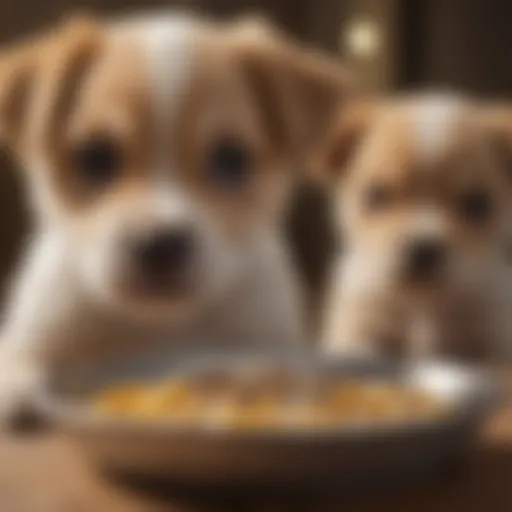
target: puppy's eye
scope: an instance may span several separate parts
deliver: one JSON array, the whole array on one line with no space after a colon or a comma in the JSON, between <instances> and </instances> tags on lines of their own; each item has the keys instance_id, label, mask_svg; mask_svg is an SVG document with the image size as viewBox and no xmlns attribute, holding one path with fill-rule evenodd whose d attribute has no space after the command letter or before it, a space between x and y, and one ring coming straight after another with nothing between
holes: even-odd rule
<instances>
[{"instance_id":1,"label":"puppy's eye","mask_svg":"<svg viewBox=\"0 0 512 512\"><path fill-rule=\"evenodd\" d=\"M461 197L459 207L461 215L467 220L471 222L481 222L487 220L492 213L492 200L488 192L481 190L469 192Z\"/></svg>"},{"instance_id":2,"label":"puppy's eye","mask_svg":"<svg viewBox=\"0 0 512 512\"><path fill-rule=\"evenodd\" d=\"M364 198L364 203L366 210L374 212L379 211L384 209L390 206L393 200L393 194L392 190L388 187L380 184L376 184L371 186L366 190Z\"/></svg>"},{"instance_id":3,"label":"puppy's eye","mask_svg":"<svg viewBox=\"0 0 512 512\"><path fill-rule=\"evenodd\" d=\"M243 186L249 177L252 170L252 159L249 151L242 145L234 141L222 141L213 147L209 155L207 165L212 179L219 185L228 188L234 188Z\"/></svg>"},{"instance_id":4,"label":"puppy's eye","mask_svg":"<svg viewBox=\"0 0 512 512\"><path fill-rule=\"evenodd\" d=\"M107 185L117 177L121 169L122 161L121 149L117 143L106 138L92 139L81 144L74 149L72 156L74 167L82 180L88 185L99 186Z\"/></svg>"}]
</instances>

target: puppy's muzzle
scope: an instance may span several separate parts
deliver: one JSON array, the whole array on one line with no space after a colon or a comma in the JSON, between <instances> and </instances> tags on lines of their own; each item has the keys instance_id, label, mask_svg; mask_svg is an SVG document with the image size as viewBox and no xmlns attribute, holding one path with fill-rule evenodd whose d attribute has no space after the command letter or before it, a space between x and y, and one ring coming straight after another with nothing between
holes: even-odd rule
<instances>
[{"instance_id":1,"label":"puppy's muzzle","mask_svg":"<svg viewBox=\"0 0 512 512\"><path fill-rule=\"evenodd\" d=\"M137 288L147 291L182 291L186 287L190 285L192 268L196 258L196 238L191 227L183 225L177 226L161 226L148 228L130 238L127 245L128 257Z\"/></svg>"},{"instance_id":2,"label":"puppy's muzzle","mask_svg":"<svg viewBox=\"0 0 512 512\"><path fill-rule=\"evenodd\" d=\"M143 274L150 275L164 275L170 273L183 271L192 258L194 250L193 243L193 236L191 231L185 227L177 228L160 228L154 229L142 234L136 239L132 241L131 251L133 260L135 264Z\"/></svg>"},{"instance_id":3,"label":"puppy's muzzle","mask_svg":"<svg viewBox=\"0 0 512 512\"><path fill-rule=\"evenodd\" d=\"M415 282L429 282L440 278L447 258L447 248L445 243L441 239L433 237L426 237L413 239L407 244L405 251L405 259L404 270L407 280Z\"/></svg>"}]
</instances>

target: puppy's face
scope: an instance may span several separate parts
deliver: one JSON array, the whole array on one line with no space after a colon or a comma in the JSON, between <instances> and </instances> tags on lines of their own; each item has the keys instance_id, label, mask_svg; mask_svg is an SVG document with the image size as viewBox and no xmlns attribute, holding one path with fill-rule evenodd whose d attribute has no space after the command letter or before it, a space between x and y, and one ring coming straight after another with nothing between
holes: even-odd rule
<instances>
[{"instance_id":1,"label":"puppy's face","mask_svg":"<svg viewBox=\"0 0 512 512\"><path fill-rule=\"evenodd\" d=\"M328 165L337 175L337 215L347 239L348 251L356 255L368 270L368 276L386 286L392 285L409 295L457 288L483 278L482 273L500 257L506 228L510 199L510 185L505 162L497 144L500 130L479 107L465 104L454 98L422 97L384 105L363 107L342 119L326 151Z\"/></svg>"},{"instance_id":2,"label":"puppy's face","mask_svg":"<svg viewBox=\"0 0 512 512\"><path fill-rule=\"evenodd\" d=\"M308 53L260 26L243 23L232 26L215 26L185 17L172 15L158 19L130 20L106 24L88 20L76 20L33 44L7 53L0 65L0 115L2 132L28 171L34 204L43 227L51 230L72 256L86 289L117 307L152 318L180 316L227 290L251 262L251 257L273 229L286 192L292 166L296 166L345 90L345 78L336 64Z\"/></svg>"}]
</instances>

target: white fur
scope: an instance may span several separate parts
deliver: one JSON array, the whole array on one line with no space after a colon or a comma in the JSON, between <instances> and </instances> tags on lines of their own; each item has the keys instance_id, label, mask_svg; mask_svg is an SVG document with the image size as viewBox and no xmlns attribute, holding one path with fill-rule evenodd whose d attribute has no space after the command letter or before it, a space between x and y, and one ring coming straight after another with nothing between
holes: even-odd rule
<instances>
[{"instance_id":1,"label":"white fur","mask_svg":"<svg viewBox=\"0 0 512 512\"><path fill-rule=\"evenodd\" d=\"M157 150L155 156L155 171L163 174L168 168L168 141L172 135L170 130L183 97L187 90L193 71L195 45L199 28L197 21L185 14L176 14L161 13L141 18L137 17L119 22L113 25L112 32L113 37L132 37L135 33L140 40L143 52L146 57L148 76L152 99L152 111L158 125L158 133L159 139L156 143Z\"/></svg>"},{"instance_id":2,"label":"white fur","mask_svg":"<svg viewBox=\"0 0 512 512\"><path fill-rule=\"evenodd\" d=\"M328 297L323 337L323 347L328 353L361 352L378 354L390 348L380 344L387 339L396 339L402 344L403 354L423 357L428 353L465 355L474 356L483 353L495 361L510 358L512 354L512 276L509 263L503 255L502 239L497 240L498 236L470 249L452 242L458 238L454 232L452 218L443 205L444 197L438 204L435 192L412 206L409 199L406 219L404 215L402 231L398 235L382 221L382 236L378 238L364 231L366 227L345 225L348 234L343 254L334 264L332 288ZM410 166L437 165L458 135L457 131L464 120L462 103L457 97L443 96L424 96L405 102L407 125L412 127L408 157L413 157ZM402 265L403 249L411 237L433 236L446 242L449 250L445 271L444 287L435 294L416 294L414 288L408 289L395 270ZM362 143L359 158L363 161L368 148ZM404 103L399 103L397 114L402 116ZM337 209L349 208L342 203ZM358 173L357 165L351 172ZM481 172L491 171L486 166Z\"/></svg>"},{"instance_id":3,"label":"white fur","mask_svg":"<svg viewBox=\"0 0 512 512\"><path fill-rule=\"evenodd\" d=\"M154 105L159 125L159 142L155 157L154 187L145 202L130 204L128 209L98 223L99 242L92 247L82 246L81 238L62 216L62 212L55 212L39 225L14 287L5 321L0 356L0 420L6 417L26 399L30 399L52 370L68 366L71 361L93 358L132 347L144 348L162 340L177 346L196 344L293 344L302 339L302 322L298 291L275 225L257 233L241 249L227 242L212 221L207 208L191 200L172 178L175 162L169 161L163 152L172 136L170 127L188 84L194 64L193 46L195 33L187 19L171 18L117 24L112 37L123 37L127 30L138 32L141 44L147 52ZM126 315L126 309L113 307L114 301L106 286L109 274L116 264L113 248L124 223L138 221L146 215L160 216L167 221L192 221L201 227L200 237L203 242L203 264L205 271L205 295L210 299L190 317L180 320L160 318L159 322L140 322L138 318L145 307L139 303L133 305L134 315ZM51 208L51 193L36 181L33 193L43 195L46 207Z\"/></svg>"},{"instance_id":4,"label":"white fur","mask_svg":"<svg viewBox=\"0 0 512 512\"><path fill-rule=\"evenodd\" d=\"M479 270L471 267L477 285L465 289L451 290L433 304L407 299L389 280L389 276L380 276L372 281L368 279L368 275L360 276L360 280L349 277L352 259L358 256L348 254L346 259L338 259L334 265L338 279L333 281L331 291L327 298L327 306L322 338L322 349L332 355L350 353L362 353L366 355L386 354L389 347L381 345L382 339L388 337L401 341L402 355L411 357L446 356L450 354L463 357L481 353L494 362L509 361L512 356L512 324L510 312L512 305L512 279L509 266L497 258L494 266L480 275L474 275ZM389 286L381 286L387 281Z\"/></svg>"},{"instance_id":5,"label":"white fur","mask_svg":"<svg viewBox=\"0 0 512 512\"><path fill-rule=\"evenodd\" d=\"M458 100L450 96L431 96L414 103L412 107L411 118L412 128L414 136L415 149L420 160L426 164L434 162L446 149L450 141L450 137L454 136L455 123L460 105Z\"/></svg>"},{"instance_id":6,"label":"white fur","mask_svg":"<svg viewBox=\"0 0 512 512\"><path fill-rule=\"evenodd\" d=\"M418 207L416 212L410 216L409 222L412 230L417 236L434 237L441 239L448 235L448 229L446 220L435 204L427 204L422 207Z\"/></svg>"},{"instance_id":7,"label":"white fur","mask_svg":"<svg viewBox=\"0 0 512 512\"><path fill-rule=\"evenodd\" d=\"M167 161L168 157L167 152L168 142L172 136L171 130L177 111L188 86L192 72L194 44L197 27L187 18L174 18L169 20L158 20L150 23L145 35L149 69L154 115L159 125L159 132L161 139L158 143L158 147L155 164L157 172L161 172L168 168Z\"/></svg>"}]
</instances>

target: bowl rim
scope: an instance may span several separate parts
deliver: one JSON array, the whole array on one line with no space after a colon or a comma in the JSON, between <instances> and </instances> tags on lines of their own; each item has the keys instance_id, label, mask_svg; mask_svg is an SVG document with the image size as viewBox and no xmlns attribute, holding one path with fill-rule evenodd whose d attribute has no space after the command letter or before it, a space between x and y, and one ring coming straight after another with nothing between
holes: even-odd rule
<instances>
[{"instance_id":1,"label":"bowl rim","mask_svg":"<svg viewBox=\"0 0 512 512\"><path fill-rule=\"evenodd\" d=\"M364 440L418 434L454 428L463 424L472 424L484 419L500 402L502 397L498 384L480 370L456 363L443 361L430 361L417 364L413 367L401 368L394 379L414 376L415 372L442 372L464 382L466 396L459 395L449 406L452 410L435 418L385 421L381 423L359 422L315 428L299 427L272 427L249 429L233 429L228 426L209 427L202 425L194 426L181 424L169 418L155 421L143 421L132 418L119 418L100 414L85 405L62 399L57 392L48 388L41 390L36 400L37 408L52 423L59 427L77 429L91 433L117 433L126 435L201 438L213 441L246 442L302 442L309 441ZM317 358L313 364L341 373L352 364L365 366L369 372L373 366L374 371L393 368L388 361L371 359L337 360ZM204 360L205 368L214 368L219 364L225 366L240 363L240 356L231 353ZM203 363L201 359L192 360L188 371L200 371Z\"/></svg>"}]
</instances>

